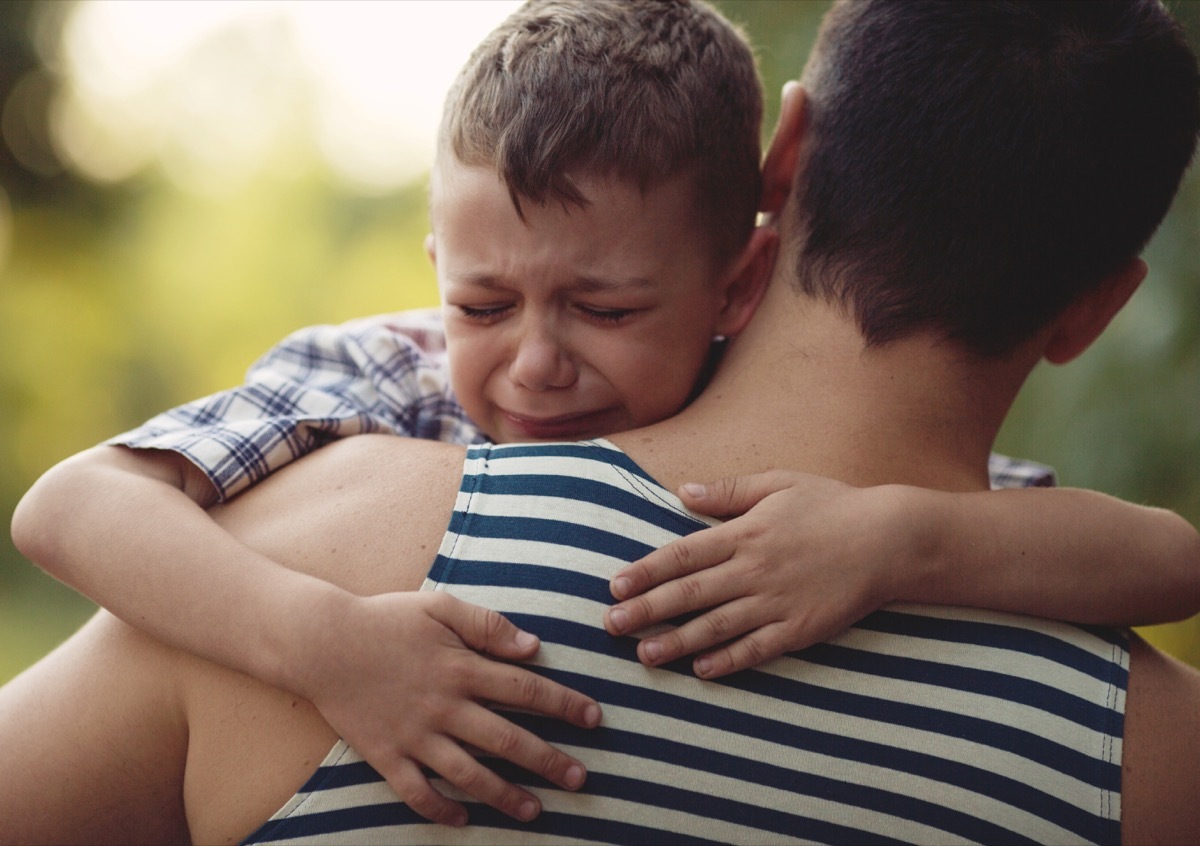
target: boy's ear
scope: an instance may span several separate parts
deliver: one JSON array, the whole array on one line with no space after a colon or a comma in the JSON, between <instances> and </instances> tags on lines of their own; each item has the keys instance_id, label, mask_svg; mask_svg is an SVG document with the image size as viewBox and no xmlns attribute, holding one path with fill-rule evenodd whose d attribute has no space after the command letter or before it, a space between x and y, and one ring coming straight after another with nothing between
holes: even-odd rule
<instances>
[{"instance_id":1,"label":"boy's ear","mask_svg":"<svg viewBox=\"0 0 1200 846\"><path fill-rule=\"evenodd\" d=\"M433 233L429 233L425 236L424 243L424 248L426 253L430 260L432 265L436 268L436 242Z\"/></svg>"},{"instance_id":2,"label":"boy's ear","mask_svg":"<svg viewBox=\"0 0 1200 846\"><path fill-rule=\"evenodd\" d=\"M765 226L756 227L744 249L731 264L723 280L725 299L715 327L715 334L730 337L739 334L747 325L763 299L777 255L779 238L776 229Z\"/></svg>"},{"instance_id":3,"label":"boy's ear","mask_svg":"<svg viewBox=\"0 0 1200 846\"><path fill-rule=\"evenodd\" d=\"M1104 330L1141 284L1149 269L1141 258L1133 258L1105 279L1099 286L1076 299L1054 322L1043 353L1045 359L1054 364L1065 364L1083 353Z\"/></svg>"},{"instance_id":4,"label":"boy's ear","mask_svg":"<svg viewBox=\"0 0 1200 846\"><path fill-rule=\"evenodd\" d=\"M778 215L791 192L800 158L801 141L807 126L807 92L798 82L792 81L784 85L778 122L767 151L762 168L763 184L759 210L767 215Z\"/></svg>"}]
</instances>

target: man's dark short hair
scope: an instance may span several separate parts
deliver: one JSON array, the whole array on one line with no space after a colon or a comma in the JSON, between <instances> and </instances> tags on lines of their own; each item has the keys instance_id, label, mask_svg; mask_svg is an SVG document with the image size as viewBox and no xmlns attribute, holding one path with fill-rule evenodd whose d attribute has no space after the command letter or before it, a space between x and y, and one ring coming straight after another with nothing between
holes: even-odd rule
<instances>
[{"instance_id":1,"label":"man's dark short hair","mask_svg":"<svg viewBox=\"0 0 1200 846\"><path fill-rule=\"evenodd\" d=\"M982 354L1002 354L1036 333L1078 296L1139 254L1164 216L1193 154L1200 117L1196 61L1181 31L1159 0L842 0L829 11L804 78L810 95L812 150L798 182L799 283L805 291L843 303L855 313L868 344L882 344L918 331L934 330Z\"/></svg>"}]
</instances>

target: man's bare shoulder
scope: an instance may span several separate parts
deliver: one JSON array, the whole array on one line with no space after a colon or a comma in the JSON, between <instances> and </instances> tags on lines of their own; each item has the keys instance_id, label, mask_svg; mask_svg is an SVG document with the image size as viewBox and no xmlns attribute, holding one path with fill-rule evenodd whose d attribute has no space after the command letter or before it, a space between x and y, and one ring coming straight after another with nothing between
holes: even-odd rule
<instances>
[{"instance_id":1,"label":"man's bare shoulder","mask_svg":"<svg viewBox=\"0 0 1200 846\"><path fill-rule=\"evenodd\" d=\"M210 513L226 529L259 552L290 567L324 578L360 594L418 588L447 527L461 478L465 449L460 446L388 435L360 435L333 442L289 466Z\"/></svg>"},{"instance_id":2,"label":"man's bare shoulder","mask_svg":"<svg viewBox=\"0 0 1200 846\"><path fill-rule=\"evenodd\" d=\"M1200 781L1200 671L1158 651L1136 636L1132 639L1122 767L1122 843L1200 843L1200 806L1196 801L1196 788Z\"/></svg>"}]
</instances>

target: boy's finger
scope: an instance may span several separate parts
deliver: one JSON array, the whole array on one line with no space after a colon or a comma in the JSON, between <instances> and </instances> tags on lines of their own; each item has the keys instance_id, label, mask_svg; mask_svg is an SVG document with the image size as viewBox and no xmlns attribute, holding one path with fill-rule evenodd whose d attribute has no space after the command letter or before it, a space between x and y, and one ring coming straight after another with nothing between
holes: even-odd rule
<instances>
[{"instance_id":1,"label":"boy's finger","mask_svg":"<svg viewBox=\"0 0 1200 846\"><path fill-rule=\"evenodd\" d=\"M449 783L467 795L515 819L527 822L535 818L541 812L541 805L535 796L526 790L507 782L456 743L445 738L435 756L429 758L425 763L437 772ZM478 738L462 738L485 752L495 751L475 742ZM496 752L501 757L513 760L510 755Z\"/></svg>"},{"instance_id":2,"label":"boy's finger","mask_svg":"<svg viewBox=\"0 0 1200 846\"><path fill-rule=\"evenodd\" d=\"M696 483L686 483L679 488L679 496L688 508L707 515L721 517L732 517L742 515L767 496L793 485L793 478L785 471L768 471L751 475L726 477L706 484Z\"/></svg>"},{"instance_id":3,"label":"boy's finger","mask_svg":"<svg viewBox=\"0 0 1200 846\"><path fill-rule=\"evenodd\" d=\"M772 635L774 627L768 626L753 631L730 644L698 657L694 663L693 668L698 678L713 679L738 671L755 667L788 651L788 647Z\"/></svg>"},{"instance_id":4,"label":"boy's finger","mask_svg":"<svg viewBox=\"0 0 1200 846\"><path fill-rule=\"evenodd\" d=\"M444 796L430 784L416 764L408 758L400 758L394 766L381 771L393 792L419 815L435 823L458 827L467 825L467 812L463 805Z\"/></svg>"},{"instance_id":5,"label":"boy's finger","mask_svg":"<svg viewBox=\"0 0 1200 846\"><path fill-rule=\"evenodd\" d=\"M612 635L628 634L657 623L666 622L676 617L712 608L744 594L745 585L722 577L709 569L675 579L607 609L604 615L605 628ZM686 625L693 626L694 620Z\"/></svg>"},{"instance_id":6,"label":"boy's finger","mask_svg":"<svg viewBox=\"0 0 1200 846\"><path fill-rule=\"evenodd\" d=\"M567 790L575 790L581 787L586 777L586 770L582 763L555 748L531 732L517 725L495 711L479 707L454 729L454 736L480 750L510 762ZM528 794L501 779L485 767L485 773L467 772L464 766L464 777L453 782L461 789L518 819L531 819L522 803L527 801Z\"/></svg>"},{"instance_id":7,"label":"boy's finger","mask_svg":"<svg viewBox=\"0 0 1200 846\"><path fill-rule=\"evenodd\" d=\"M456 633L466 645L478 651L509 659L526 659L536 653L539 645L537 637L520 629L498 612L443 594L443 599L431 605L431 615Z\"/></svg>"},{"instance_id":8,"label":"boy's finger","mask_svg":"<svg viewBox=\"0 0 1200 846\"><path fill-rule=\"evenodd\" d=\"M745 599L718 604L703 614L679 627L642 640L638 647L639 659L648 666L657 666L694 653L717 646L752 629L757 623Z\"/></svg>"},{"instance_id":9,"label":"boy's finger","mask_svg":"<svg viewBox=\"0 0 1200 846\"><path fill-rule=\"evenodd\" d=\"M737 548L737 536L720 526L697 532L667 544L619 571L610 582L610 591L617 600L627 599L655 587L725 562L733 556Z\"/></svg>"},{"instance_id":10,"label":"boy's finger","mask_svg":"<svg viewBox=\"0 0 1200 846\"><path fill-rule=\"evenodd\" d=\"M602 715L598 703L593 699L577 691L516 666L494 662L481 666L479 681L472 698L518 708L567 722L583 728L592 728L598 725Z\"/></svg>"}]
</instances>

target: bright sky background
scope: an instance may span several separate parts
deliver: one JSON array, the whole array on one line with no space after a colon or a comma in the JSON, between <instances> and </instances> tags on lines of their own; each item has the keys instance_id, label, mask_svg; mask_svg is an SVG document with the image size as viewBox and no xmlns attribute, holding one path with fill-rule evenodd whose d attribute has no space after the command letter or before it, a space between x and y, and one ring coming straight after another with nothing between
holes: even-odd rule
<instances>
[{"instance_id":1,"label":"bright sky background","mask_svg":"<svg viewBox=\"0 0 1200 846\"><path fill-rule=\"evenodd\" d=\"M372 194L392 189L423 173L430 163L442 99L452 79L477 42L519 4L511 0L170 0L83 0L68 18L54 63L67 84L51 112L51 136L59 156L68 166L99 182L119 181L156 162L179 186L212 194L265 167L285 169L319 154L349 186Z\"/></svg>"}]
</instances>

